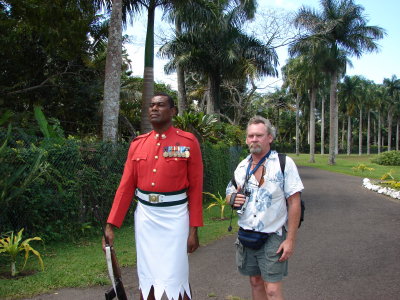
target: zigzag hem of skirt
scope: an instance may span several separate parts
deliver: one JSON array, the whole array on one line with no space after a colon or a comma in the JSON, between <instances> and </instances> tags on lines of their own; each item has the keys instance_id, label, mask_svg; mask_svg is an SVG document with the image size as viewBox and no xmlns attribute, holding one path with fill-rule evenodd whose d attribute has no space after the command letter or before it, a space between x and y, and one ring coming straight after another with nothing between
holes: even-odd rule
<instances>
[{"instance_id":1,"label":"zigzag hem of skirt","mask_svg":"<svg viewBox=\"0 0 400 300\"><path fill-rule=\"evenodd\" d=\"M150 292L151 287L154 286L154 292L155 300L161 300L164 292L169 300L178 300L181 295L183 299L185 292L191 300L190 286L188 281L182 284L167 285L165 284L159 284L152 282L147 282L141 281L140 285L140 289L144 299L147 299Z\"/></svg>"}]
</instances>

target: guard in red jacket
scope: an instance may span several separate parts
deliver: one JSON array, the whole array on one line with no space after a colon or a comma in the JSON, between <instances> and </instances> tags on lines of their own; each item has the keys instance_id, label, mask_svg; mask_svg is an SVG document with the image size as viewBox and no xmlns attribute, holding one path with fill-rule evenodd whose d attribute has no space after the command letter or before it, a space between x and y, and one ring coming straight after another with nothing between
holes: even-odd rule
<instances>
[{"instance_id":1,"label":"guard in red jacket","mask_svg":"<svg viewBox=\"0 0 400 300\"><path fill-rule=\"evenodd\" d=\"M138 201L137 208L135 212L135 235L137 255L137 266L140 290L143 299L160 299L165 292L169 300L191 299L188 277L189 271L187 254L195 251L199 246L197 227L203 226L202 206L203 165L199 143L193 134L183 131L172 126L172 118L177 113L172 99L169 95L160 93L153 97L149 109L149 117L154 130L138 137L133 140L130 147L122 178L118 189L107 221L106 234L111 244L114 238L113 226L120 227L133 199L134 195Z\"/></svg>"}]
</instances>

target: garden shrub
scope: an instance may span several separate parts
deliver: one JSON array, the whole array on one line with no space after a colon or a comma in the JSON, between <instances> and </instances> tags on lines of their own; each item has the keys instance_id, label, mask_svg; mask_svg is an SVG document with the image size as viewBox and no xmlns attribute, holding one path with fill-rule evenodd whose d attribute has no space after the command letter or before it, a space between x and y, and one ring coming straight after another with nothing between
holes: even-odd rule
<instances>
[{"instance_id":1,"label":"garden shrub","mask_svg":"<svg viewBox=\"0 0 400 300\"><path fill-rule=\"evenodd\" d=\"M395 166L400 166L400 151L387 151L389 152L384 152L378 155L370 161L372 161L372 162L380 165Z\"/></svg>"},{"instance_id":2,"label":"garden shrub","mask_svg":"<svg viewBox=\"0 0 400 300\"><path fill-rule=\"evenodd\" d=\"M217 144L205 143L202 146L202 151L204 167L204 185L203 190L214 194L220 193L221 195L225 195L226 186L231 179L234 171L237 165L246 155L242 147L228 146L221 142Z\"/></svg>"}]
</instances>

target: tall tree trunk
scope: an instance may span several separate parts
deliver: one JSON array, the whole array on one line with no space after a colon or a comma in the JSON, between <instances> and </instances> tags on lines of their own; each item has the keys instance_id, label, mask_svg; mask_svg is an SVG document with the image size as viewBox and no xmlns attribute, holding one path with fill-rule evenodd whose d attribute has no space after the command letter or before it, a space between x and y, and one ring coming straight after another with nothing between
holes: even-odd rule
<instances>
[{"instance_id":1,"label":"tall tree trunk","mask_svg":"<svg viewBox=\"0 0 400 300\"><path fill-rule=\"evenodd\" d=\"M335 142L335 137L337 133L335 123L336 125L336 105L337 83L338 79L337 76L337 72L333 72L331 76L330 93L330 105L329 109L330 115L330 131L329 129L330 134L329 139L329 155L328 164L333 165L336 163Z\"/></svg>"},{"instance_id":2,"label":"tall tree trunk","mask_svg":"<svg viewBox=\"0 0 400 300\"><path fill-rule=\"evenodd\" d=\"M341 139L340 148L343 152L344 151L345 137L346 132L345 127L346 123L345 125L346 121L345 123L345 118L343 118L342 125Z\"/></svg>"},{"instance_id":3,"label":"tall tree trunk","mask_svg":"<svg viewBox=\"0 0 400 300\"><path fill-rule=\"evenodd\" d=\"M359 155L362 155L362 108L360 105L359 125Z\"/></svg>"},{"instance_id":4,"label":"tall tree trunk","mask_svg":"<svg viewBox=\"0 0 400 300\"><path fill-rule=\"evenodd\" d=\"M399 149L399 128L400 124L399 123L399 119L397 119L396 128L396 151L400 150Z\"/></svg>"},{"instance_id":5,"label":"tall tree trunk","mask_svg":"<svg viewBox=\"0 0 400 300\"><path fill-rule=\"evenodd\" d=\"M324 124L325 118L325 96L322 96L321 111L321 155L324 155L324 143L325 133L324 135L325 127L325 122Z\"/></svg>"},{"instance_id":6,"label":"tall tree trunk","mask_svg":"<svg viewBox=\"0 0 400 300\"><path fill-rule=\"evenodd\" d=\"M299 142L300 134L300 127L299 129L300 123L300 119L299 115L300 111L300 102L301 94L299 93L297 93L296 100L296 154L298 157L300 153L299 149L300 141Z\"/></svg>"},{"instance_id":7,"label":"tall tree trunk","mask_svg":"<svg viewBox=\"0 0 400 300\"><path fill-rule=\"evenodd\" d=\"M178 64L176 68L177 74L178 94L178 114L181 115L186 111L187 105L187 99L185 83L185 76L183 68ZM179 34L181 33L181 24L179 18L176 18L175 23L176 33Z\"/></svg>"},{"instance_id":8,"label":"tall tree trunk","mask_svg":"<svg viewBox=\"0 0 400 300\"><path fill-rule=\"evenodd\" d=\"M104 89L103 114L102 130L103 136L103 141L110 141L113 143L117 142L119 106L121 72L122 58L122 0L113 0L109 29L107 50Z\"/></svg>"},{"instance_id":9,"label":"tall tree trunk","mask_svg":"<svg viewBox=\"0 0 400 300\"><path fill-rule=\"evenodd\" d=\"M348 115L348 122L347 139L347 155L350 155L351 153L351 136L352 132L351 125L351 117L352 116Z\"/></svg>"},{"instance_id":10,"label":"tall tree trunk","mask_svg":"<svg viewBox=\"0 0 400 300\"><path fill-rule=\"evenodd\" d=\"M219 103L219 99L220 81L219 74L218 74L213 73L209 75L208 80L209 97L207 103L207 114L215 114L219 115L220 111Z\"/></svg>"},{"instance_id":11,"label":"tall tree trunk","mask_svg":"<svg viewBox=\"0 0 400 300\"><path fill-rule=\"evenodd\" d=\"M211 78L210 76L208 79L208 97L206 109L206 113L209 114L214 114L215 112L215 84Z\"/></svg>"},{"instance_id":12,"label":"tall tree trunk","mask_svg":"<svg viewBox=\"0 0 400 300\"><path fill-rule=\"evenodd\" d=\"M367 155L370 155L370 143L371 145L370 141L371 121L371 115L370 117L371 113L369 108L368 110L367 117Z\"/></svg>"},{"instance_id":13,"label":"tall tree trunk","mask_svg":"<svg viewBox=\"0 0 400 300\"><path fill-rule=\"evenodd\" d=\"M154 0L151 0L149 4L148 11L148 18L145 47L144 67L143 84L142 103L141 110L141 121L140 123L141 133L145 133L151 131L152 127L150 121L148 117L148 111L151 100L154 94L154 28L155 12L156 4Z\"/></svg>"},{"instance_id":14,"label":"tall tree trunk","mask_svg":"<svg viewBox=\"0 0 400 300\"><path fill-rule=\"evenodd\" d=\"M378 147L378 154L382 153L381 152L381 137L382 139L381 132L381 116L379 111L378 113L378 143L377 141Z\"/></svg>"},{"instance_id":15,"label":"tall tree trunk","mask_svg":"<svg viewBox=\"0 0 400 300\"><path fill-rule=\"evenodd\" d=\"M389 109L388 114L388 141L387 143L388 147L387 151L391 151L391 146L392 130L392 122L393 116L392 109Z\"/></svg>"},{"instance_id":16,"label":"tall tree trunk","mask_svg":"<svg viewBox=\"0 0 400 300\"><path fill-rule=\"evenodd\" d=\"M339 105L337 95L337 89L336 87L336 92L335 109L335 158L339 153L339 112Z\"/></svg>"},{"instance_id":17,"label":"tall tree trunk","mask_svg":"<svg viewBox=\"0 0 400 300\"><path fill-rule=\"evenodd\" d=\"M317 90L314 88L311 89L310 106L310 157L309 162L311 163L315 163L315 104L316 102Z\"/></svg>"}]
</instances>

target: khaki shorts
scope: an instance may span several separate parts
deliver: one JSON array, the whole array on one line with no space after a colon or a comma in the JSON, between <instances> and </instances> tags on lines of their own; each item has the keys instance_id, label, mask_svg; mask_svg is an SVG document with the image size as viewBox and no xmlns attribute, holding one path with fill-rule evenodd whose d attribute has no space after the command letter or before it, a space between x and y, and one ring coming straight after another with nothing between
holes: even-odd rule
<instances>
[{"instance_id":1,"label":"khaki shorts","mask_svg":"<svg viewBox=\"0 0 400 300\"><path fill-rule=\"evenodd\" d=\"M288 275L288 261L280 262L278 260L282 253L276 253L280 245L286 239L286 231L283 230L282 236L275 234L271 234L265 244L259 250L254 250L243 246L237 238L235 243L236 247L236 264L240 273L247 276L254 276L261 275L264 281L269 282L277 282L282 281L283 277Z\"/></svg>"}]
</instances>

